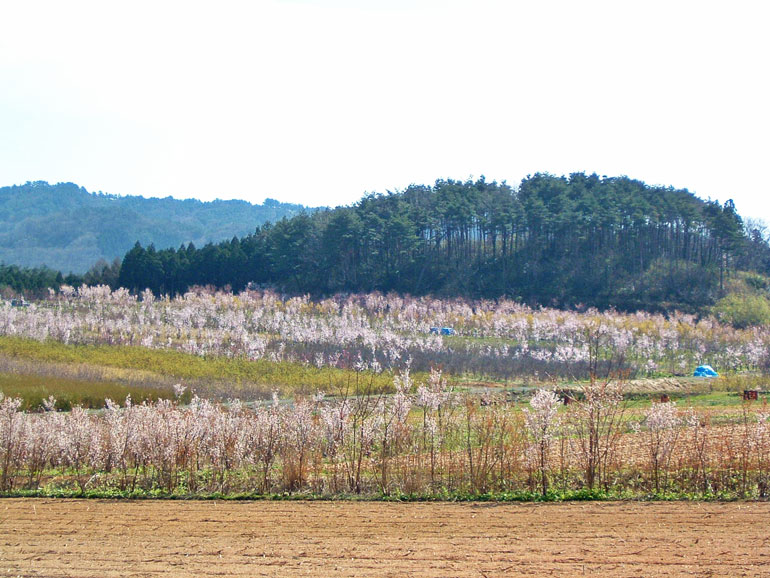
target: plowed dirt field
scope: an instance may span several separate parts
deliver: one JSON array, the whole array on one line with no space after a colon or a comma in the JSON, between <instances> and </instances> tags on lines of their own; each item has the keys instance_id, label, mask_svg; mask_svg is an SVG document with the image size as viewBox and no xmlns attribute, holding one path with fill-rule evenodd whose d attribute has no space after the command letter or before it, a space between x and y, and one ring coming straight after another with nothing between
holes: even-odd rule
<instances>
[{"instance_id":1,"label":"plowed dirt field","mask_svg":"<svg viewBox=\"0 0 770 578\"><path fill-rule=\"evenodd\" d=\"M97 501L26 499L0 499L0 576L92 577L197 576L520 576L770 576L770 503L582 503L558 504L457 504L318 502Z\"/></svg>"}]
</instances>

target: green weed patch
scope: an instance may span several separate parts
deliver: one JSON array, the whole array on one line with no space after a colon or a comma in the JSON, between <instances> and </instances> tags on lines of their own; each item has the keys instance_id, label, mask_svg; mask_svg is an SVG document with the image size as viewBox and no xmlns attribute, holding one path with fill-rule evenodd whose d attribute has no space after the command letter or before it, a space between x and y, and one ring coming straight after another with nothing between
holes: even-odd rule
<instances>
[{"instance_id":1,"label":"green weed patch","mask_svg":"<svg viewBox=\"0 0 770 578\"><path fill-rule=\"evenodd\" d=\"M392 391L392 375L388 373L357 372L353 370L327 367L320 368L299 363L219 357L203 357L172 350L149 349L137 346L113 345L73 345L52 341L40 342L30 339L2 336L0 340L0 356L54 363L82 364L148 372L164 377L170 377L191 385L206 395L247 398L268 396L275 389L282 395L311 394L321 390L332 394L345 391L352 392L363 387L371 391Z\"/></svg>"},{"instance_id":2,"label":"green weed patch","mask_svg":"<svg viewBox=\"0 0 770 578\"><path fill-rule=\"evenodd\" d=\"M106 398L122 403L129 394L134 402L154 401L160 398L171 398L174 394L172 388L166 387L155 389L109 382L62 378L47 376L0 373L0 391L7 397L17 397L23 400L21 409L27 411L36 411L42 409L44 400L51 396L56 399L55 409L66 411L77 405L92 409L104 408Z\"/></svg>"}]
</instances>

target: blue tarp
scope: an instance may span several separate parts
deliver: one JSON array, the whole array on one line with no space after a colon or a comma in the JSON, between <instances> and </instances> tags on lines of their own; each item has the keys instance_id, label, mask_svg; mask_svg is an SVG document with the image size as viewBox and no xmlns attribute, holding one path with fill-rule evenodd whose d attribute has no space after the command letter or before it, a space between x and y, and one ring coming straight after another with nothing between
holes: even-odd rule
<instances>
[{"instance_id":1,"label":"blue tarp","mask_svg":"<svg viewBox=\"0 0 770 578\"><path fill-rule=\"evenodd\" d=\"M718 373L709 365L701 365L696 368L693 375L695 377L718 377Z\"/></svg>"},{"instance_id":2,"label":"blue tarp","mask_svg":"<svg viewBox=\"0 0 770 578\"><path fill-rule=\"evenodd\" d=\"M443 335L456 335L456 331L450 327L430 327L430 333L438 335L438 334Z\"/></svg>"}]
</instances>

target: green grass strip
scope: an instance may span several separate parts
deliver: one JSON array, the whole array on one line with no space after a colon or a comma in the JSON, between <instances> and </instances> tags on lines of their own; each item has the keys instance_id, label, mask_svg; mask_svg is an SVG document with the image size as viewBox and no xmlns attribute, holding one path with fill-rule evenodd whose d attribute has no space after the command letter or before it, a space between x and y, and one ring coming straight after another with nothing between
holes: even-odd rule
<instances>
[{"instance_id":1,"label":"green grass strip","mask_svg":"<svg viewBox=\"0 0 770 578\"><path fill-rule=\"evenodd\" d=\"M42 342L16 337L0 336L0 354L8 357L48 362L81 364L146 371L183 380L225 382L231 387L230 395L237 396L241 385L261 385L268 391L273 387L284 393L326 391L330 393L349 387L352 391L356 384L369 386L376 391L389 391L392 387L392 375L386 373L378 374L365 373L357 374L354 370L313 366L292 362L253 361L243 358L203 357L167 349L150 349L138 346L110 345L76 345L50 341Z\"/></svg>"},{"instance_id":2,"label":"green grass strip","mask_svg":"<svg viewBox=\"0 0 770 578\"><path fill-rule=\"evenodd\" d=\"M563 491L550 491L545 495L538 492L524 491L489 493L440 492L436 494L337 494L285 493L262 494L256 493L199 493L189 494L159 490L145 490L121 491L116 489L78 490L41 488L33 490L17 490L0 493L0 498L122 499L133 500L188 500L203 501L212 500L235 501L326 501L418 503L423 502L451 502L538 503L604 501L639 501L650 502L673 501L707 501L711 502L758 501L768 501L752 497L742 497L734 493L683 493L677 492L659 493L610 492L586 489Z\"/></svg>"}]
</instances>

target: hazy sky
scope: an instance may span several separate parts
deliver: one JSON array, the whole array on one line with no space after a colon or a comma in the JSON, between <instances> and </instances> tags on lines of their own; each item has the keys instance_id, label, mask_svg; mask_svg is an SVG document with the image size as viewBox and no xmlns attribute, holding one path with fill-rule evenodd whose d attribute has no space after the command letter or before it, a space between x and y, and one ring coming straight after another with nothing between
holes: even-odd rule
<instances>
[{"instance_id":1,"label":"hazy sky","mask_svg":"<svg viewBox=\"0 0 770 578\"><path fill-rule=\"evenodd\" d=\"M311 205L349 204L366 192L402 189L412 183L430 184L439 178L485 177L517 184L527 173L587 171L610 176L627 175L650 183L687 188L704 198L734 199L740 214L770 221L770 144L769 8L766 2L603 1L297 0L112 2L0 0L0 186L33 180L68 181L109 193L202 198L241 198L260 203L265 197Z\"/></svg>"}]
</instances>

